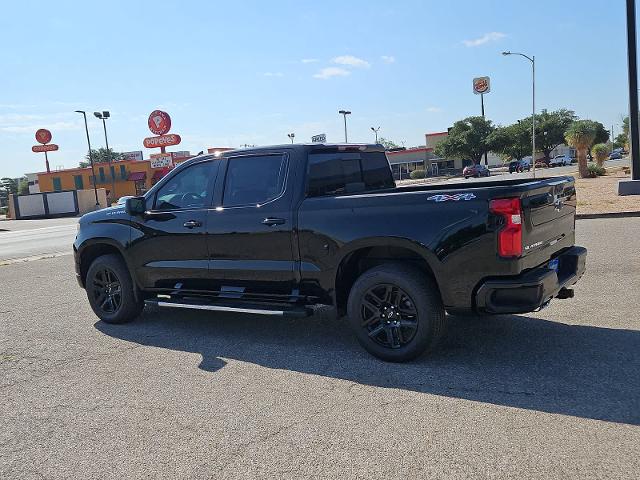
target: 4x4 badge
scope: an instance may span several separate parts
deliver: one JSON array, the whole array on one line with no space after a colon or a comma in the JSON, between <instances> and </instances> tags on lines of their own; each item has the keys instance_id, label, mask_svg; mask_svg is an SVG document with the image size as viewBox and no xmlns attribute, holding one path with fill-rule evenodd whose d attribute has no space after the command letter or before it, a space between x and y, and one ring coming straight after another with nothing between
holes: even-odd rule
<instances>
[{"instance_id":1,"label":"4x4 badge","mask_svg":"<svg viewBox=\"0 0 640 480\"><path fill-rule=\"evenodd\" d=\"M476 195L472 193L460 193L458 194L452 194L454 195L446 194L441 194L430 196L427 200L438 202L453 201L458 201L462 200L467 201L476 198Z\"/></svg>"}]
</instances>

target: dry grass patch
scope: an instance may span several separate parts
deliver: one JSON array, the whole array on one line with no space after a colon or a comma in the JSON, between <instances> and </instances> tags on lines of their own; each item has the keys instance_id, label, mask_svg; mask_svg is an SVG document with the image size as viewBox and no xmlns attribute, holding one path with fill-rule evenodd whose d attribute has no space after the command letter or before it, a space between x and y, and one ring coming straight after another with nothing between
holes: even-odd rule
<instances>
[{"instance_id":1,"label":"dry grass patch","mask_svg":"<svg viewBox=\"0 0 640 480\"><path fill-rule=\"evenodd\" d=\"M601 177L582 179L576 177L577 203L577 214L610 213L640 211L640 196L618 196L617 190L620 179L629 179L629 174L625 172L623 168L619 167L616 167L607 169L607 175Z\"/></svg>"}]
</instances>

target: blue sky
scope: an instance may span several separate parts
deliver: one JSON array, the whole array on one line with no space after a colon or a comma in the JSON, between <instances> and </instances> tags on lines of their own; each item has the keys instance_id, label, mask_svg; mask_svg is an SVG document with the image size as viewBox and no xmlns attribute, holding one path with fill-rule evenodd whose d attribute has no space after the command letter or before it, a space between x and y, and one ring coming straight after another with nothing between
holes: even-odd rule
<instances>
[{"instance_id":1,"label":"blue sky","mask_svg":"<svg viewBox=\"0 0 640 480\"><path fill-rule=\"evenodd\" d=\"M142 138L152 135L145 124L149 113L158 107L171 113L174 133L182 135L183 143L175 149L197 152L210 146L286 143L288 132L295 132L297 140L306 141L315 133L326 133L329 141L343 140L341 108L350 109L349 141L373 141L371 126L381 126L380 134L406 146L423 145L425 132L445 131L455 120L480 113L480 100L471 91L472 77L486 75L492 78L492 92L486 96L487 116L498 124L508 124L530 113L530 65L522 58L500 56L502 50L521 51L537 57L537 108L571 108L581 116L620 128L621 116L627 109L625 6L623 0L503 1L277 1L173 1L46 2L28 1L4 3L0 24L3 70L0 76L0 177L44 170L43 154L31 153L36 128L49 128L61 150L50 155L51 166L75 167L87 150L81 116L73 110L111 110L112 117L108 123L110 146L119 151L145 150L145 157L156 150L143 149ZM100 122L91 115L89 122L92 147L105 146Z\"/></svg>"}]
</instances>

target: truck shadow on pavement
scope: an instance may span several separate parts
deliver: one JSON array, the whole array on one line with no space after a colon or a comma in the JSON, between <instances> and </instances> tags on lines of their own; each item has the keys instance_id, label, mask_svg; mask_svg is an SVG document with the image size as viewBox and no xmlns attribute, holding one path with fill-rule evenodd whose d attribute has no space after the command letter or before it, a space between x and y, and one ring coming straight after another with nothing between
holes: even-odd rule
<instances>
[{"instance_id":1,"label":"truck shadow on pavement","mask_svg":"<svg viewBox=\"0 0 640 480\"><path fill-rule=\"evenodd\" d=\"M222 358L230 358L267 367L342 379L365 385L401 389L506 406L612 422L640 425L640 331L570 325L524 316L511 315L485 318L449 317L448 331L438 352L410 363L398 364L385 363L369 355L359 347L343 321L323 315L297 320L282 318L196 312L176 312L147 307L137 322L125 325L109 325L99 321L94 327L107 335L138 344L202 354L199 368L213 373L227 364Z\"/></svg>"}]
</instances>

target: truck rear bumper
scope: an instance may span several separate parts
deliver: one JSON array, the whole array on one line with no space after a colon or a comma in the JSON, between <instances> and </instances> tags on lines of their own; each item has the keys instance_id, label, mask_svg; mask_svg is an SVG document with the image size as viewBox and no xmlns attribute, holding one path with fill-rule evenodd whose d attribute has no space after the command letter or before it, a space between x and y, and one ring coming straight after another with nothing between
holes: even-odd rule
<instances>
[{"instance_id":1,"label":"truck rear bumper","mask_svg":"<svg viewBox=\"0 0 640 480\"><path fill-rule=\"evenodd\" d=\"M492 279L485 280L476 291L476 308L478 312L495 314L514 313L524 313L533 311L544 305L559 293L563 289L576 283L584 273L587 251L584 247L575 246L556 257L559 261L557 271L544 265L515 277Z\"/></svg>"}]
</instances>

